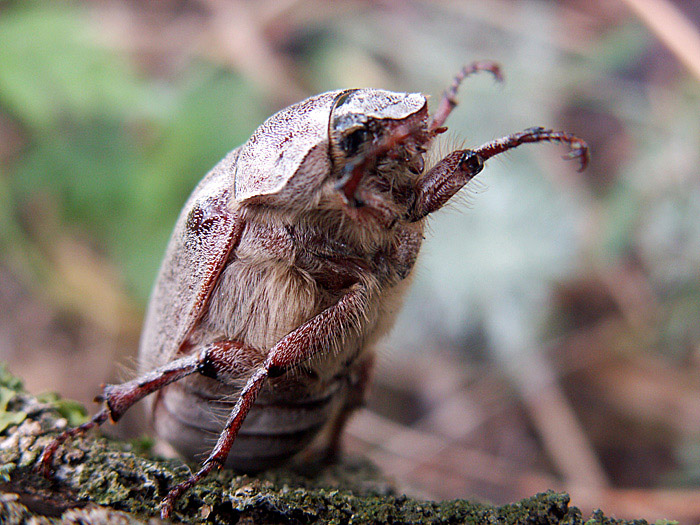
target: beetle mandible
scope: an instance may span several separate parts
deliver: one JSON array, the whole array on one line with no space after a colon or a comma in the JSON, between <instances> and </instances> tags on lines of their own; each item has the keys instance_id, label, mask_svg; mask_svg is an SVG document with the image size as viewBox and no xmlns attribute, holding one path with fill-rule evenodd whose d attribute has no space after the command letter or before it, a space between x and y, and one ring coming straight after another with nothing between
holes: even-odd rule
<instances>
[{"instance_id":1,"label":"beetle mandible","mask_svg":"<svg viewBox=\"0 0 700 525\"><path fill-rule=\"evenodd\" d=\"M486 60L464 67L430 116L425 95L370 89L353 89L323 93L283 109L265 121L245 144L229 153L195 188L177 221L150 300L140 344L139 377L123 384L105 386L100 399L105 407L87 423L58 435L44 450L39 465L49 474L53 456L61 443L109 420L116 422L131 405L150 394L149 405L155 432L188 459L210 451L200 470L171 490L160 505L163 518L169 516L178 497L217 467L227 466L247 472L271 467L301 451L323 427L329 432L328 451L337 452L340 433L350 412L361 403L370 372L375 341L389 330L397 313L422 243L426 216L438 210L483 168L485 160L522 144L554 140L571 146L567 157L578 159L582 170L588 161L587 143L569 133L534 127L487 143L477 148L452 151L426 171L423 157L454 107L460 81L475 71L488 71L501 80L499 65ZM212 450L207 439L213 432L220 435ZM223 409L229 416L224 424L220 417Z\"/></svg>"}]
</instances>

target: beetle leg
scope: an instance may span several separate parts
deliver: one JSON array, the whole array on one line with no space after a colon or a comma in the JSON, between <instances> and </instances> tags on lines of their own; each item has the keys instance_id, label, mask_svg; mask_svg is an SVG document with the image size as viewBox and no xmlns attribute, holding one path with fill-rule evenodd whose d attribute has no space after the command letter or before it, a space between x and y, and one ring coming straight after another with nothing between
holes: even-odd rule
<instances>
[{"instance_id":1,"label":"beetle leg","mask_svg":"<svg viewBox=\"0 0 700 525\"><path fill-rule=\"evenodd\" d=\"M582 171L586 168L590 158L589 149L587 143L583 140L568 132L555 131L541 127L532 127L521 132L512 134L489 142L474 150L474 152L485 161L494 156L526 143L534 143L547 141L568 144L572 150L562 158L567 159L575 159L579 161L579 166L578 171Z\"/></svg>"},{"instance_id":2,"label":"beetle leg","mask_svg":"<svg viewBox=\"0 0 700 525\"><path fill-rule=\"evenodd\" d=\"M367 288L358 282L336 303L288 334L272 347L262 365L254 371L243 388L214 448L199 471L183 482L174 487L163 500L161 504L161 518L166 519L171 515L174 504L183 493L195 485L212 471L223 466L238 433L257 396L268 377L277 377L283 374L289 369L306 361L316 354L329 348L328 334L342 333L347 325L363 311L367 298Z\"/></svg>"},{"instance_id":3,"label":"beetle leg","mask_svg":"<svg viewBox=\"0 0 700 525\"><path fill-rule=\"evenodd\" d=\"M102 424L110 418L115 423L134 404L146 396L173 382L192 374L198 372L208 376L214 375L221 370L230 369L233 365L225 360L231 345L240 344L227 341L222 341L208 345L200 351L173 361L130 381L121 384L104 386L103 393L94 399L99 402L104 402L105 407L88 422L77 427L66 430L53 439L44 449L40 458L39 467L45 476L50 477L53 457L60 445L70 439L84 434L91 429Z\"/></svg>"},{"instance_id":4,"label":"beetle leg","mask_svg":"<svg viewBox=\"0 0 700 525\"><path fill-rule=\"evenodd\" d=\"M483 159L472 150L457 150L448 155L440 161L419 180L416 190L416 197L408 218L409 222L414 222L441 208L468 182L483 169Z\"/></svg>"},{"instance_id":5,"label":"beetle leg","mask_svg":"<svg viewBox=\"0 0 700 525\"><path fill-rule=\"evenodd\" d=\"M586 142L570 133L554 131L539 127L534 127L489 142L473 150L458 150L451 153L441 160L421 178L416 189L416 198L408 219L412 223L441 208L468 182L483 169L484 162L490 158L526 143L534 143L548 141L568 144L572 150L563 158L580 160L579 171L585 169L589 158L588 146Z\"/></svg>"},{"instance_id":6,"label":"beetle leg","mask_svg":"<svg viewBox=\"0 0 700 525\"><path fill-rule=\"evenodd\" d=\"M43 450L39 462L38 467L41 473L47 478L51 476L53 456L61 444L68 440L86 433L91 429L104 423L109 417L109 410L106 406L89 421L77 427L66 430L53 439Z\"/></svg>"},{"instance_id":7,"label":"beetle leg","mask_svg":"<svg viewBox=\"0 0 700 525\"><path fill-rule=\"evenodd\" d=\"M371 355L361 363L356 382L350 385L348 396L339 413L333 421L329 430L329 438L325 453L325 459L330 462L334 461L339 457L342 433L352 413L358 408L364 405L365 401L365 396L371 377L371 373L374 363L374 356Z\"/></svg>"},{"instance_id":8,"label":"beetle leg","mask_svg":"<svg viewBox=\"0 0 700 525\"><path fill-rule=\"evenodd\" d=\"M460 85L467 76L479 71L487 71L493 74L497 81L501 82L503 79L500 67L497 63L490 61L478 61L463 67L455 77L451 85L444 93L435 112L432 116L429 126L430 131L437 132L446 131L442 127L450 114L457 104L456 96Z\"/></svg>"}]
</instances>

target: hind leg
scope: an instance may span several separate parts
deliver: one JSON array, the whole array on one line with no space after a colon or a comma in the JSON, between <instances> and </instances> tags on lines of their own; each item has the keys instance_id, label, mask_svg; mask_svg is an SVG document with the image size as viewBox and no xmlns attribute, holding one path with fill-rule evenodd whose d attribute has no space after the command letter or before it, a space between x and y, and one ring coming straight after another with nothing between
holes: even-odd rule
<instances>
[{"instance_id":1,"label":"hind leg","mask_svg":"<svg viewBox=\"0 0 700 525\"><path fill-rule=\"evenodd\" d=\"M101 395L96 397L96 401L104 402L104 407L87 423L67 430L58 435L43 451L40 459L39 468L45 476L49 477L51 473L53 457L60 446L69 439L83 435L93 428L101 425L109 419L115 422L133 405L146 396L159 390L169 384L195 373L199 373L208 376L224 375L236 367L236 363L231 361L231 356L237 355L230 349L243 346L239 343L228 341L222 341L208 345L198 352L180 358L130 381L116 385L106 385Z\"/></svg>"},{"instance_id":2,"label":"hind leg","mask_svg":"<svg viewBox=\"0 0 700 525\"><path fill-rule=\"evenodd\" d=\"M328 434L328 440L323 454L326 461L335 462L339 458L341 450L341 442L342 434L353 412L364 405L366 400L367 387L370 381L374 364L374 356L370 356L361 363L356 378L349 386L349 391L344 403L330 426Z\"/></svg>"}]
</instances>

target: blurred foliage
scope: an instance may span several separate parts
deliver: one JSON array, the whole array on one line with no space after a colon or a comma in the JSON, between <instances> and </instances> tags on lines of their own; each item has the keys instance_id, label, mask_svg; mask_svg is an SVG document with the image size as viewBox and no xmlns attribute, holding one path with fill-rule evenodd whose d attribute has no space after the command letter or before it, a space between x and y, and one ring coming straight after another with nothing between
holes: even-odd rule
<instances>
[{"instance_id":1,"label":"blurred foliage","mask_svg":"<svg viewBox=\"0 0 700 525\"><path fill-rule=\"evenodd\" d=\"M3 209L2 246L26 246L17 211L30 210L69 228L76 227L88 234L108 256L120 265L130 287L142 303L147 297L177 212L194 185L233 145L242 142L267 112L248 82L235 73L209 63L195 63L175 85L144 78L123 55L96 43L83 10L68 5L41 2L4 8L0 21L0 101L3 110L21 126L25 135L24 152L7 169L9 177L2 182L11 200ZM25 254L33 265L38 254Z\"/></svg>"}]
</instances>

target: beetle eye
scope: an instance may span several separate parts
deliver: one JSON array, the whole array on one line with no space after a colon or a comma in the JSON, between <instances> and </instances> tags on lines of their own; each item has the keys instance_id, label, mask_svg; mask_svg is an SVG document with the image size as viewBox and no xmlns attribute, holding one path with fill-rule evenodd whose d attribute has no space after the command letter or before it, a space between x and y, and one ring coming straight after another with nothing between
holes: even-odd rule
<instances>
[{"instance_id":1,"label":"beetle eye","mask_svg":"<svg viewBox=\"0 0 700 525\"><path fill-rule=\"evenodd\" d=\"M358 151L362 144L366 142L370 137L370 133L367 128L361 127L342 137L339 142L339 146L348 157L354 156Z\"/></svg>"}]
</instances>

